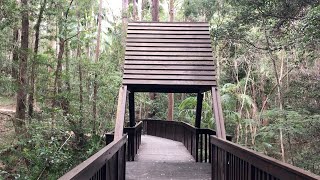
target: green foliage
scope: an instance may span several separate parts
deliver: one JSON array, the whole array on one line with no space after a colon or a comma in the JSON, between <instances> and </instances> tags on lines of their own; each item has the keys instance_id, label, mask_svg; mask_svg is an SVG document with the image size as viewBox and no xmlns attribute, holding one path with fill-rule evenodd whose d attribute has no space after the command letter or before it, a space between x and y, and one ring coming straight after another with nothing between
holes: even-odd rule
<instances>
[{"instance_id":1,"label":"green foliage","mask_svg":"<svg viewBox=\"0 0 320 180\"><path fill-rule=\"evenodd\" d=\"M197 97L191 96L182 101L179 106L179 119L180 121L184 121L190 124L195 124L195 120L197 101ZM205 99L203 102L202 107L201 127L204 128L209 128L214 129L215 127L215 122L213 117L211 104L210 101L209 101Z\"/></svg>"}]
</instances>

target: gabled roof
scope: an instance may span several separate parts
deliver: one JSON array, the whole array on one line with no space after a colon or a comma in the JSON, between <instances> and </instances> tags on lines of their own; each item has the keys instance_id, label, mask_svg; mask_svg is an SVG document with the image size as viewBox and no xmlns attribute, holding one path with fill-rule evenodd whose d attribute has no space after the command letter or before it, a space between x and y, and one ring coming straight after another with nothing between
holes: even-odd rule
<instances>
[{"instance_id":1,"label":"gabled roof","mask_svg":"<svg viewBox=\"0 0 320 180\"><path fill-rule=\"evenodd\" d=\"M210 87L216 86L216 69L212 53L209 26L207 23L178 23L140 22L128 23L128 24L123 81L123 85L127 85L129 90L133 91L152 92L198 92L210 90Z\"/></svg>"}]
</instances>

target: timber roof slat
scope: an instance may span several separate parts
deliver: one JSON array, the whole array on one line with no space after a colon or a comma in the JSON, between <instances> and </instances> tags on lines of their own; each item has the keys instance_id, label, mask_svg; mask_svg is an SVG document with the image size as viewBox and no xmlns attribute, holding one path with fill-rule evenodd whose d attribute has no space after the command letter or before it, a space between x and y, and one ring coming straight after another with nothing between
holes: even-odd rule
<instances>
[{"instance_id":1,"label":"timber roof slat","mask_svg":"<svg viewBox=\"0 0 320 180\"><path fill-rule=\"evenodd\" d=\"M195 26L194 27L190 26L188 27L176 26L161 26L163 27L155 26L128 26L128 30L156 30L160 31L162 30L166 31L164 30L177 31L183 31L181 30L190 31L208 31L208 27L204 26L206 27L197 26L199 27Z\"/></svg>"},{"instance_id":2,"label":"timber roof slat","mask_svg":"<svg viewBox=\"0 0 320 180\"><path fill-rule=\"evenodd\" d=\"M193 44L183 43L133 43L129 42L125 45L128 47L187 47L204 48L211 48L211 45L209 44L204 44L198 43L200 44L191 43Z\"/></svg>"},{"instance_id":3,"label":"timber roof slat","mask_svg":"<svg viewBox=\"0 0 320 180\"><path fill-rule=\"evenodd\" d=\"M210 48L192 48L194 47L184 48L168 47L128 47L127 46L126 51L164 51L171 52L175 51L180 52L212 52L212 49Z\"/></svg>"},{"instance_id":4,"label":"timber roof slat","mask_svg":"<svg viewBox=\"0 0 320 180\"><path fill-rule=\"evenodd\" d=\"M128 27L133 26L147 26L166 27L175 27L173 26L180 27L209 27L209 24L204 22L175 22L171 23L165 22L129 22L128 25Z\"/></svg>"},{"instance_id":5,"label":"timber roof slat","mask_svg":"<svg viewBox=\"0 0 320 180\"><path fill-rule=\"evenodd\" d=\"M153 52L145 51L146 52L140 51L127 51L126 50L125 55L138 55L144 56L142 55L153 56L181 56L186 57L186 56L203 57L212 57L212 53L210 52L156 52L158 51Z\"/></svg>"},{"instance_id":6,"label":"timber roof slat","mask_svg":"<svg viewBox=\"0 0 320 180\"><path fill-rule=\"evenodd\" d=\"M210 36L208 35L188 35L172 34L165 34L167 35L159 34L127 34L127 38L129 39L138 38L154 39L154 38L171 39L210 39Z\"/></svg>"},{"instance_id":7,"label":"timber roof slat","mask_svg":"<svg viewBox=\"0 0 320 180\"><path fill-rule=\"evenodd\" d=\"M203 75L212 76L216 74L216 72L214 71L197 71L179 70L165 70L167 71L159 70L142 70L144 71L138 70L133 70L127 69L124 74L140 74L149 75L153 74L164 75Z\"/></svg>"},{"instance_id":8,"label":"timber roof slat","mask_svg":"<svg viewBox=\"0 0 320 180\"><path fill-rule=\"evenodd\" d=\"M186 31L164 31L148 30L129 30L128 29L127 34L157 34L174 35L209 35L211 34L207 31L188 31L190 30Z\"/></svg>"},{"instance_id":9,"label":"timber roof slat","mask_svg":"<svg viewBox=\"0 0 320 180\"><path fill-rule=\"evenodd\" d=\"M183 65L181 66L188 65L200 66L203 65L210 65L214 66L214 65L213 61L181 61L183 60L175 61L171 61L163 60L159 61L151 60L147 61L143 60L125 60L125 64L127 65L131 64L132 65Z\"/></svg>"},{"instance_id":10,"label":"timber roof slat","mask_svg":"<svg viewBox=\"0 0 320 180\"><path fill-rule=\"evenodd\" d=\"M199 81L181 80L154 80L136 79L124 79L123 82L125 84L136 84L153 85L164 85L162 84L169 85L184 85L188 84L188 86L196 85L205 86L209 86L216 85L216 81L212 80L213 81L203 81L197 80Z\"/></svg>"},{"instance_id":11,"label":"timber roof slat","mask_svg":"<svg viewBox=\"0 0 320 180\"><path fill-rule=\"evenodd\" d=\"M143 38L138 39L136 38L127 38L126 40L127 44L129 42L138 42L149 43L147 42L156 43L189 43L201 43L210 44L211 42L211 40L209 39L167 39L155 38L151 39Z\"/></svg>"},{"instance_id":12,"label":"timber roof slat","mask_svg":"<svg viewBox=\"0 0 320 180\"><path fill-rule=\"evenodd\" d=\"M185 70L191 70L189 71L195 70L193 71L200 70L206 70L210 71L214 69L214 66L189 66L171 65L127 65L127 63L124 67L124 69L131 69L152 70L180 70L178 69Z\"/></svg>"},{"instance_id":13,"label":"timber roof slat","mask_svg":"<svg viewBox=\"0 0 320 180\"><path fill-rule=\"evenodd\" d=\"M156 60L163 60L170 61L168 60L179 61L181 60L186 61L206 61L210 60L213 61L213 57L191 57L193 56L186 57L170 56L135 56L127 55L129 56L125 56L126 61L127 60L131 59L132 60L149 60L147 61Z\"/></svg>"},{"instance_id":14,"label":"timber roof slat","mask_svg":"<svg viewBox=\"0 0 320 180\"><path fill-rule=\"evenodd\" d=\"M178 76L176 75L144 75L146 74L140 75L133 75L125 74L123 77L123 78L128 79L146 79L163 80L189 80L193 81L202 80L206 80L211 81L215 79L217 77L213 76L209 76L205 75L206 76L189 75Z\"/></svg>"}]
</instances>

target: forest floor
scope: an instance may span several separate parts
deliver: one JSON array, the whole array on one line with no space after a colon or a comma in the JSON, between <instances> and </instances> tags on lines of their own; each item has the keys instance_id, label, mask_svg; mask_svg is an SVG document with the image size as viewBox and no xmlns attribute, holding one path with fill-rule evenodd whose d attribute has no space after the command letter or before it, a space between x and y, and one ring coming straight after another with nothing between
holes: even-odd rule
<instances>
[{"instance_id":1,"label":"forest floor","mask_svg":"<svg viewBox=\"0 0 320 180\"><path fill-rule=\"evenodd\" d=\"M15 112L15 108L16 106L14 101L14 97L6 97L0 96L0 148L9 144L12 144L9 142L12 142L14 138L14 130L12 122L12 117L14 116Z\"/></svg>"}]
</instances>

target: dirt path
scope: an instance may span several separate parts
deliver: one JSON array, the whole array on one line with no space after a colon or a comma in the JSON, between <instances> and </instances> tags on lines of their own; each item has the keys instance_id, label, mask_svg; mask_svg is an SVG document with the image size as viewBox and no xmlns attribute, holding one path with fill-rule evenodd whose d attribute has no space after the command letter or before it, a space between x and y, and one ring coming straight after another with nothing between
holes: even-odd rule
<instances>
[{"instance_id":1,"label":"dirt path","mask_svg":"<svg viewBox=\"0 0 320 180\"><path fill-rule=\"evenodd\" d=\"M9 104L11 105L0 105L0 148L4 145L6 145L12 141L14 133L14 130L11 117L14 117L15 113L15 105L13 104Z\"/></svg>"}]
</instances>

